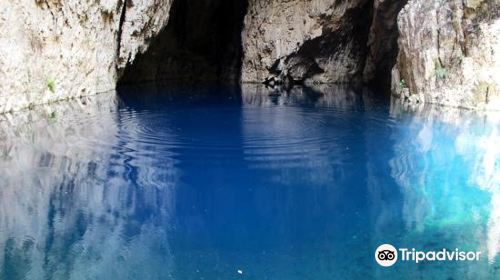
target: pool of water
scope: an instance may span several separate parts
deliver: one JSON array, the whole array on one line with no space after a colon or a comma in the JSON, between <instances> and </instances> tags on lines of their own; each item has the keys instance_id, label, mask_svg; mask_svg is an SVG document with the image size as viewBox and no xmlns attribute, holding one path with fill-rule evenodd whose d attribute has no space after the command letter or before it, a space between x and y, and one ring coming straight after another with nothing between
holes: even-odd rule
<instances>
[{"instance_id":1,"label":"pool of water","mask_svg":"<svg viewBox=\"0 0 500 280\"><path fill-rule=\"evenodd\" d=\"M368 91L326 86L310 89L295 88L289 93L270 92L259 86L245 86L241 89L160 89L146 87L121 89L118 95L104 94L88 99L53 105L0 118L0 279L358 279L498 279L500 274L500 118L496 115L428 107L408 109L397 103L379 99ZM384 243L426 251L448 249L482 251L479 261L425 262L398 262L392 267L380 267L374 259L375 248Z\"/></svg>"}]
</instances>

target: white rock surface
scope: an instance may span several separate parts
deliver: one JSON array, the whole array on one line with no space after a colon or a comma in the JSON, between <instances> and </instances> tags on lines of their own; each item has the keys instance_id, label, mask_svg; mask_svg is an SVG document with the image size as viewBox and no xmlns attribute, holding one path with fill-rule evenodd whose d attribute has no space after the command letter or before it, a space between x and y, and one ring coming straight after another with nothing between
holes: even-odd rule
<instances>
[{"instance_id":1,"label":"white rock surface","mask_svg":"<svg viewBox=\"0 0 500 280\"><path fill-rule=\"evenodd\" d=\"M396 65L393 70L392 83L393 92L404 98L404 92L410 92L409 100L415 95L419 95L418 100L428 103L434 103L456 107L480 109L500 109L500 2L496 0L477 0L473 1L437 0L430 1L410 0L398 17L399 36L399 52Z\"/></svg>"},{"instance_id":2,"label":"white rock surface","mask_svg":"<svg viewBox=\"0 0 500 280\"><path fill-rule=\"evenodd\" d=\"M132 61L137 53L145 50L150 39L166 24L171 0L136 0L125 3L121 0L83 1L71 0L63 1L57 0L1 0L0 5L0 113L17 110L35 105L68 98L93 94L113 89L120 71L128 61ZM128 5L123 16L122 15L124 5Z\"/></svg>"}]
</instances>

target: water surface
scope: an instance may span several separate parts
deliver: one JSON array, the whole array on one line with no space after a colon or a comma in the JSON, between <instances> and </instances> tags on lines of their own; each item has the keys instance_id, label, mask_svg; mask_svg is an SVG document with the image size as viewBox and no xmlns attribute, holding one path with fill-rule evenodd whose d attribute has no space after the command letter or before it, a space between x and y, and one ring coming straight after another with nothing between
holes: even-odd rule
<instances>
[{"instance_id":1,"label":"water surface","mask_svg":"<svg viewBox=\"0 0 500 280\"><path fill-rule=\"evenodd\" d=\"M33 111L3 116L0 121L0 279L415 279L494 279L500 276L500 120L497 115L428 108L409 110L396 103L376 98L368 91L329 86L313 89L296 88L287 94L271 92L257 86L246 86L241 89L159 89L148 87L122 89L118 95L104 94L90 99L53 105ZM483 255L479 262L421 263L399 263L389 268L380 267L374 260L374 250L382 243L423 250L439 250L443 248L481 251Z\"/></svg>"}]
</instances>

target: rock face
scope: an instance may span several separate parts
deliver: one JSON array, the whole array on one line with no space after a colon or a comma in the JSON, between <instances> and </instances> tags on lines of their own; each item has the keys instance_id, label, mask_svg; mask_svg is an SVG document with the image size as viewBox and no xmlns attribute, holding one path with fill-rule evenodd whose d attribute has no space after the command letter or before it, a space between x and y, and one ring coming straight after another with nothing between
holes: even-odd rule
<instances>
[{"instance_id":1,"label":"rock face","mask_svg":"<svg viewBox=\"0 0 500 280\"><path fill-rule=\"evenodd\" d=\"M426 102L459 107L485 109L500 109L500 2L496 0L468 0L464 1L450 0L434 0L430 1L410 0L398 17L399 39L399 52L396 65L393 70L392 81L393 92L411 102Z\"/></svg>"},{"instance_id":2,"label":"rock face","mask_svg":"<svg viewBox=\"0 0 500 280\"><path fill-rule=\"evenodd\" d=\"M244 26L242 37L244 56L242 68L242 82L261 82L275 75L277 81L290 81L304 83L319 82L323 83L338 82L349 82L360 79L362 75L366 50L367 36L370 27L371 9L371 1L363 0L344 1L332 0L314 0L310 1L294 0L250 0Z\"/></svg>"},{"instance_id":3,"label":"rock face","mask_svg":"<svg viewBox=\"0 0 500 280\"><path fill-rule=\"evenodd\" d=\"M154 37L167 22L171 0L103 0L99 1L53 0L2 0L0 4L0 113L67 98L86 95L113 89L118 76L127 63L133 60L136 54L145 50L149 41Z\"/></svg>"},{"instance_id":4,"label":"rock face","mask_svg":"<svg viewBox=\"0 0 500 280\"><path fill-rule=\"evenodd\" d=\"M230 82L265 82L288 85L299 84L360 82L392 85L392 90L396 95L414 102L420 101L472 108L500 108L500 45L499 0L238 0L105 0L84 2L73 0L2 0L0 4L0 113L58 100L97 93L115 88L116 83L151 81L167 84L173 81Z\"/></svg>"}]
</instances>

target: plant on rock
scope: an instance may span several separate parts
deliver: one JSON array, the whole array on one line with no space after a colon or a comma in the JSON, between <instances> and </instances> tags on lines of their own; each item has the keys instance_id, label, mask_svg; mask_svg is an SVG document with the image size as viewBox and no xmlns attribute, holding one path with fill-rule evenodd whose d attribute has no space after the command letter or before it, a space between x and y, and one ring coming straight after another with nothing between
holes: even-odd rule
<instances>
[{"instance_id":1,"label":"plant on rock","mask_svg":"<svg viewBox=\"0 0 500 280\"><path fill-rule=\"evenodd\" d=\"M55 91L55 80L53 78L49 78L47 81L47 87L53 94Z\"/></svg>"}]
</instances>

